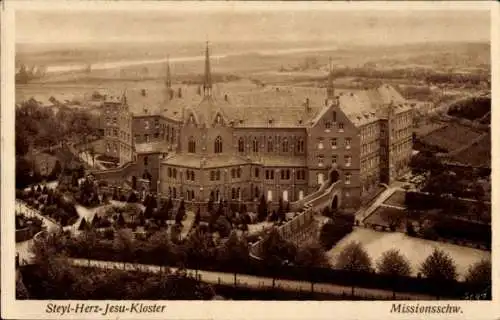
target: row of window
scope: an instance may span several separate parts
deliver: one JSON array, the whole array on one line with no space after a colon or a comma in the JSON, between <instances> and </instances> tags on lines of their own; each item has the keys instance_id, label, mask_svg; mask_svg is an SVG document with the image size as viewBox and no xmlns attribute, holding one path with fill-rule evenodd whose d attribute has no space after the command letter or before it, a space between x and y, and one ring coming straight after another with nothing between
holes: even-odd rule
<instances>
[{"instance_id":1,"label":"row of window","mask_svg":"<svg viewBox=\"0 0 500 320\"><path fill-rule=\"evenodd\" d=\"M344 166L346 167L350 167L352 163L352 157L353 156L348 155L344 156ZM325 159L324 155L319 155L318 158L318 165L319 167L323 167L325 164ZM331 159L331 163L334 167L335 166L338 164L337 161L337 155L332 155Z\"/></svg>"},{"instance_id":2,"label":"row of window","mask_svg":"<svg viewBox=\"0 0 500 320\"><path fill-rule=\"evenodd\" d=\"M120 136L119 137L124 140L130 140L130 134L124 131L116 129L112 129L106 128L105 131L105 136L116 137Z\"/></svg>"},{"instance_id":3,"label":"row of window","mask_svg":"<svg viewBox=\"0 0 500 320\"><path fill-rule=\"evenodd\" d=\"M362 160L361 163L361 169L360 169L362 172L367 171L369 171L374 168L379 166L379 157L376 156L369 159Z\"/></svg>"},{"instance_id":4,"label":"row of window","mask_svg":"<svg viewBox=\"0 0 500 320\"><path fill-rule=\"evenodd\" d=\"M338 145L339 138L333 138L331 139L330 140L330 145L331 149L337 149ZM352 140L351 138L345 138L344 141L344 146L346 149L350 149ZM319 138L318 141L318 149L320 150L324 149L324 142L323 144L324 139L323 138Z\"/></svg>"},{"instance_id":5,"label":"row of window","mask_svg":"<svg viewBox=\"0 0 500 320\"><path fill-rule=\"evenodd\" d=\"M285 138L284 137L280 144L278 136L276 140L272 137L268 137L267 142L267 152L273 152L280 151L284 153L287 153L293 150L293 144L290 143L291 139ZM258 138L254 137L252 140L251 147L252 152L256 153L260 152L261 146L262 148L265 146L260 144ZM295 146L295 151L298 153L304 153L305 147L305 143L303 138L299 138ZM245 141L241 136L238 140L238 152L242 153L245 152ZM280 146L277 150L276 148Z\"/></svg>"},{"instance_id":6,"label":"row of window","mask_svg":"<svg viewBox=\"0 0 500 320\"><path fill-rule=\"evenodd\" d=\"M170 135L170 136L164 133L161 138L168 142L173 143L174 143L175 135ZM143 142L147 143L151 142L150 135L148 134L144 134L143 137L144 137ZM141 135L135 135L134 138L136 143L140 143L140 141ZM157 132L153 134L154 139L158 139L160 138L160 134L161 133Z\"/></svg>"},{"instance_id":7,"label":"row of window","mask_svg":"<svg viewBox=\"0 0 500 320\"><path fill-rule=\"evenodd\" d=\"M177 179L177 174L178 172L176 168L168 168L167 173L168 171L168 177L170 178ZM187 170L186 173L186 180L189 181L195 181L195 172L191 170ZM179 177L182 173L183 172L179 172Z\"/></svg>"},{"instance_id":8,"label":"row of window","mask_svg":"<svg viewBox=\"0 0 500 320\"><path fill-rule=\"evenodd\" d=\"M325 175L322 173L318 173L317 176L317 182L319 185L323 185L324 184L326 180L325 179ZM350 172L348 172L344 174L344 184L350 184L351 182L351 176L352 176Z\"/></svg>"},{"instance_id":9,"label":"row of window","mask_svg":"<svg viewBox=\"0 0 500 320\"><path fill-rule=\"evenodd\" d=\"M377 136L379 130L378 123L374 123L366 126L361 129L361 134L362 140L369 140Z\"/></svg>"},{"instance_id":10,"label":"row of window","mask_svg":"<svg viewBox=\"0 0 500 320\"><path fill-rule=\"evenodd\" d=\"M412 135L412 129L408 127L408 128L401 129L396 131L395 134L394 138L397 140L398 140L402 138L407 137L411 135Z\"/></svg>"},{"instance_id":11,"label":"row of window","mask_svg":"<svg viewBox=\"0 0 500 320\"><path fill-rule=\"evenodd\" d=\"M361 150L361 154L362 156L368 154L372 153L376 151L377 151L378 143L377 141L372 141L372 142L365 144L363 144Z\"/></svg>"},{"instance_id":12,"label":"row of window","mask_svg":"<svg viewBox=\"0 0 500 320\"><path fill-rule=\"evenodd\" d=\"M398 116L396 120L392 120L393 124L399 127L404 126L408 126L412 124L411 122L412 120L411 116L411 112L405 112L405 113Z\"/></svg>"},{"instance_id":13,"label":"row of window","mask_svg":"<svg viewBox=\"0 0 500 320\"><path fill-rule=\"evenodd\" d=\"M412 141L410 140L408 140L401 143L399 143L395 146L393 147L393 151L397 153L397 154L401 153L405 153L409 151L412 147Z\"/></svg>"},{"instance_id":14,"label":"row of window","mask_svg":"<svg viewBox=\"0 0 500 320\"><path fill-rule=\"evenodd\" d=\"M242 190L239 188L231 188L231 200L241 200L242 196ZM222 194L219 189L215 189L210 192L210 197L213 201L217 202L221 200ZM189 189L185 191L186 195L186 199L189 201L195 200L195 194L194 190ZM169 197L177 198L177 187L168 187L168 193ZM282 190L282 200L288 203L289 199L289 194L288 190ZM254 187L251 191L254 198L260 197L260 191L258 187ZM266 201L273 201L273 193L272 189L267 191L267 196ZM302 200L304 196L304 191L299 189L298 199Z\"/></svg>"}]
</instances>

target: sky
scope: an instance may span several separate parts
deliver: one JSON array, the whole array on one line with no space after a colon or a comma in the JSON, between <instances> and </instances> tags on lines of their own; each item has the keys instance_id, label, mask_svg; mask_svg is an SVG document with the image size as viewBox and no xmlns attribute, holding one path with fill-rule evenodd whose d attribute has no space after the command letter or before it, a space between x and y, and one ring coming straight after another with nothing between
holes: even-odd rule
<instances>
[{"instance_id":1,"label":"sky","mask_svg":"<svg viewBox=\"0 0 500 320\"><path fill-rule=\"evenodd\" d=\"M308 41L334 41L339 43L346 42L357 44L392 44L418 42L457 41L490 41L490 13L486 10L451 10L359 11L340 11L323 7L317 8L313 5L299 9L292 6L281 10L273 10L272 6L241 9L236 6L222 4L212 9L190 9L185 7L181 9L145 11L76 10L66 11L29 11L25 10L16 12L16 43L77 43L134 42L191 41Z\"/></svg>"}]
</instances>

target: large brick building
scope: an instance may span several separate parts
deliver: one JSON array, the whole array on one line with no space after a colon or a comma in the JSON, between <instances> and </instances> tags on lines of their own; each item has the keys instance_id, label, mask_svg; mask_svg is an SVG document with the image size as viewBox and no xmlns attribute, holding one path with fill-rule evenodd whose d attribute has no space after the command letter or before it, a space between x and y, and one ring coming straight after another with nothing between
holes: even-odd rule
<instances>
[{"instance_id":1,"label":"large brick building","mask_svg":"<svg viewBox=\"0 0 500 320\"><path fill-rule=\"evenodd\" d=\"M232 84L216 85L212 82L209 49L207 44L203 86L172 86L170 70L167 62L166 79L160 90L133 90L105 104L107 155L120 158L120 163L134 163L136 177L151 180L151 189L175 199L182 198L188 201L206 201L211 197L218 199L251 201L263 194L268 201L276 202L280 199L291 202L301 199L326 183L341 181L337 185L341 190L339 204L344 207L357 207L362 199L375 190L380 183L388 183L407 171L412 148L412 107L394 88L387 85L365 90L352 91L336 90L330 72L326 89L249 84L245 87Z\"/></svg>"}]
</instances>

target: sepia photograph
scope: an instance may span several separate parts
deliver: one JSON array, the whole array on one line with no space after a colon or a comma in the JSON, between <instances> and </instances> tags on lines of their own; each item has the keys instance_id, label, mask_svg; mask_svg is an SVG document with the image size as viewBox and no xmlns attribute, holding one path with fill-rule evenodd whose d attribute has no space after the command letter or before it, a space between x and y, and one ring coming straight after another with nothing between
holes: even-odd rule
<instances>
[{"instance_id":1,"label":"sepia photograph","mask_svg":"<svg viewBox=\"0 0 500 320\"><path fill-rule=\"evenodd\" d=\"M12 207L13 222L1 228L9 230L15 221L15 297L16 301L49 300L40 311L47 317L76 316L93 311L90 305L62 304L60 300L126 300L135 302L126 306L108 303L95 308L96 316L114 317L166 312L158 300L305 301L394 301L386 312L462 314L459 304L419 305L398 302L492 300L491 61L491 9L487 6L461 8L401 6L374 9L333 4L202 2L191 5L169 2L161 6L139 6L134 10L102 6L66 8L16 9L14 43L12 112L15 116L14 154L6 155L15 170L15 202Z\"/></svg>"}]
</instances>

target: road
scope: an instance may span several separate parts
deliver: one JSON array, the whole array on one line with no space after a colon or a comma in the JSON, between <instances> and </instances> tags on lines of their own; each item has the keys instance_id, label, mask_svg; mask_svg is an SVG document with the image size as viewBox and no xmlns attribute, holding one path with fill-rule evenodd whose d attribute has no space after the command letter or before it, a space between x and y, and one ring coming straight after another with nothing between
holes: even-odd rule
<instances>
[{"instance_id":1,"label":"road","mask_svg":"<svg viewBox=\"0 0 500 320\"><path fill-rule=\"evenodd\" d=\"M135 270L139 269L144 272L155 273L160 273L160 266L156 265L135 264L118 262L80 259L70 259L70 262L75 266L93 267L107 269ZM273 278L237 274L237 286L244 287L270 289L273 287ZM234 285L234 273L229 273L199 270L197 273L201 281L213 284L223 284ZM311 291L311 283L304 281L276 279L275 286L284 290L291 291L302 291L304 292ZM350 296L352 287L325 283L314 283L314 291L340 295L345 294ZM387 290L355 287L355 294L359 296L368 296L381 299L393 299L393 291ZM435 300L435 296L411 293L396 293L396 299L419 300ZM188 274L196 274L195 270L190 269L186 270ZM170 268L174 273L178 268Z\"/></svg>"}]
</instances>

